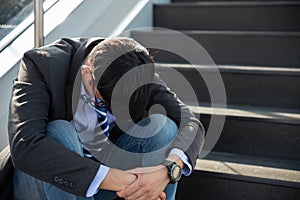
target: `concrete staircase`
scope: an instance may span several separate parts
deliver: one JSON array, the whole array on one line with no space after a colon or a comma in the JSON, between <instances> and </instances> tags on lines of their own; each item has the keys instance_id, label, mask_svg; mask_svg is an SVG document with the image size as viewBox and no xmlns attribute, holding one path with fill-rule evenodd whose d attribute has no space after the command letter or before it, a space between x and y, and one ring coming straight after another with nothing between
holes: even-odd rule
<instances>
[{"instance_id":1,"label":"concrete staircase","mask_svg":"<svg viewBox=\"0 0 300 200\"><path fill-rule=\"evenodd\" d=\"M154 54L158 71L164 80L169 83L182 100L189 105L196 115L200 115L202 123L207 129L212 116L226 116L225 124L221 135L212 152L205 157L198 160L196 170L192 176L185 178L180 182L177 196L177 200L246 199L300 199L300 30L300 1L260 1L174 0L171 4L158 4L154 6L154 26L167 28L180 31L191 37L204 47L217 65L225 85L228 106L226 110L211 107L211 99L206 84L201 76L196 73L196 69L207 75L217 73L199 59L199 65L193 66L184 59L176 54L158 49L150 49ZM175 36L164 30L140 30L131 32L132 37L146 46L154 41L163 41ZM169 76L170 68L176 69L190 82L199 102L195 102L186 95L186 91Z\"/></svg>"}]
</instances>

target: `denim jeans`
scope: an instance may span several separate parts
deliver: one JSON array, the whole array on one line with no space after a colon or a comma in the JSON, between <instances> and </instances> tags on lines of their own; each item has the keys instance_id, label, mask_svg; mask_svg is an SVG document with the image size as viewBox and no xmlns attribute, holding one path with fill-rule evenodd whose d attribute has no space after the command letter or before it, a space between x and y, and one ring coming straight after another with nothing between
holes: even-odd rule
<instances>
[{"instance_id":1,"label":"denim jeans","mask_svg":"<svg viewBox=\"0 0 300 200\"><path fill-rule=\"evenodd\" d=\"M143 166L149 166L158 164L165 159L165 152L175 137L178 131L176 124L168 118L162 115L154 114L135 125L127 132L129 134L124 134L116 140L115 145L123 149L127 152L139 153L141 157L134 161L130 161L132 156L126 157L127 154L125 155L120 154L119 151L110 150L104 156L104 160L109 163L112 157L115 162L110 162L112 166L121 169L128 169ZM14 170L14 200L47 200L79 200L83 199L94 200L111 200L117 198L115 191L101 190L92 197L84 198L66 192L48 183L39 180L18 170ZM82 146L79 140L75 129L72 123L62 120L56 120L48 123L46 129L46 133L47 135L71 150L83 156ZM151 132L155 129L159 130L156 134L150 137L140 137L140 126L143 126L149 122L150 118L152 126L147 127L147 131ZM174 200L177 186L177 184L170 184L164 189L168 200ZM121 166L113 166L119 164L119 157L128 161ZM145 135L145 128L143 132Z\"/></svg>"}]
</instances>

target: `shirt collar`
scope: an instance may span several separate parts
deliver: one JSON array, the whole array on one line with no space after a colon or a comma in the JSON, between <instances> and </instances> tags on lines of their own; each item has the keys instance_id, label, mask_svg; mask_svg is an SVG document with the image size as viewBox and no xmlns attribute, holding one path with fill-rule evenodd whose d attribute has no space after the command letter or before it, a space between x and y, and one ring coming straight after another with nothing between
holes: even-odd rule
<instances>
[{"instance_id":1,"label":"shirt collar","mask_svg":"<svg viewBox=\"0 0 300 200\"><path fill-rule=\"evenodd\" d=\"M88 91L86 89L83 82L81 82L81 88L80 95L82 99L83 99L89 103L94 102L94 97L90 95Z\"/></svg>"}]
</instances>

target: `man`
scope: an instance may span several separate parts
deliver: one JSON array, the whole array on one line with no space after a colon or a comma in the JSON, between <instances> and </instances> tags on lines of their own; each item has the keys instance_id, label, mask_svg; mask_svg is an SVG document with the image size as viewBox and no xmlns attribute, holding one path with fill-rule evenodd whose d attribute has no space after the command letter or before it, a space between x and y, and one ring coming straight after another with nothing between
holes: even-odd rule
<instances>
[{"instance_id":1,"label":"man","mask_svg":"<svg viewBox=\"0 0 300 200\"><path fill-rule=\"evenodd\" d=\"M124 38L91 38L87 39L63 39L47 46L29 51L23 57L17 79L14 84L10 109L9 130L12 160L15 168L14 177L14 199L114 199L118 196L127 199L174 199L177 184L181 174L189 175L195 166L195 161L204 141L204 135L202 125L189 110L166 86L154 71L154 61L145 48L132 39ZM154 109L157 104L165 109Z\"/></svg>"}]
</instances>

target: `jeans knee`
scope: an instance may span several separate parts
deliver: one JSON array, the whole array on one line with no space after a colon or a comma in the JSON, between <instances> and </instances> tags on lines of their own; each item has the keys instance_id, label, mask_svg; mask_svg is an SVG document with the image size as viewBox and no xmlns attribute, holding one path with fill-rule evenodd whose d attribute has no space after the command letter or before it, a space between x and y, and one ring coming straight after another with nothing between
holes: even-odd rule
<instances>
[{"instance_id":1,"label":"jeans knee","mask_svg":"<svg viewBox=\"0 0 300 200\"><path fill-rule=\"evenodd\" d=\"M157 149L170 145L177 135L178 131L178 128L175 122L169 118L161 114L153 114L149 116L152 125L152 129L150 130L151 134L148 135L150 136L147 140L147 142L154 144L154 149Z\"/></svg>"},{"instance_id":2,"label":"jeans knee","mask_svg":"<svg viewBox=\"0 0 300 200\"><path fill-rule=\"evenodd\" d=\"M159 126L161 126L164 132L168 132L168 135L173 138L174 137L176 136L178 132L178 128L175 122L171 119L164 115L160 114L153 114L149 116L151 120L151 122L155 123Z\"/></svg>"},{"instance_id":3,"label":"jeans knee","mask_svg":"<svg viewBox=\"0 0 300 200\"><path fill-rule=\"evenodd\" d=\"M59 143L62 144L69 149L78 153L81 154L82 150L80 142L76 131L73 125L69 122L65 120L54 120L50 122L49 122L46 127L46 134L53 139Z\"/></svg>"}]
</instances>

